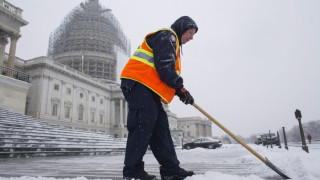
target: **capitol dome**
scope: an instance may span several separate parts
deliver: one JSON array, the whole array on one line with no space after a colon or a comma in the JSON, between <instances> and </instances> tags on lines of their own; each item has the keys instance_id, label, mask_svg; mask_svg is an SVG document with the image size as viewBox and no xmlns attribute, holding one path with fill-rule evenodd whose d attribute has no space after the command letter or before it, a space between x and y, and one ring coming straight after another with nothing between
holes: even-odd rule
<instances>
[{"instance_id":1,"label":"capitol dome","mask_svg":"<svg viewBox=\"0 0 320 180\"><path fill-rule=\"evenodd\" d=\"M78 70L95 78L113 81L116 81L117 71L117 54L120 53L126 56L130 56L130 42L123 32L118 21L111 12L111 10L105 8L100 5L98 0L87 0L86 2L82 3L71 11L64 19L61 25L50 35L48 51L48 56L58 62L66 65L74 69Z\"/></svg>"}]
</instances>

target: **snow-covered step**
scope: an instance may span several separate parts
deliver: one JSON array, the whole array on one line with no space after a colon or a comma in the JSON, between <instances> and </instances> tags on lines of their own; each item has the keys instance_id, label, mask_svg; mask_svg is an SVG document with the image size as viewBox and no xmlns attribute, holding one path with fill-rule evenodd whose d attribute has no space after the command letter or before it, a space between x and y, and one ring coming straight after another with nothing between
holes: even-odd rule
<instances>
[{"instance_id":1,"label":"snow-covered step","mask_svg":"<svg viewBox=\"0 0 320 180\"><path fill-rule=\"evenodd\" d=\"M102 138L98 136L90 136L85 134L83 135L79 133L75 134L66 132L52 131L31 130L29 130L28 131L17 129L5 129L0 127L0 132L5 133L3 134L8 134L25 135L29 135L31 136L40 134L43 136L52 137L52 136L64 138L72 138L77 139L77 138L94 140L95 139L99 140ZM107 137L107 139L112 139L111 137ZM78 136L81 135L81 137ZM105 136L104 138L106 138Z\"/></svg>"},{"instance_id":2,"label":"snow-covered step","mask_svg":"<svg viewBox=\"0 0 320 180\"><path fill-rule=\"evenodd\" d=\"M121 153L125 151L126 139L118 139L111 136L100 133L89 132L78 130L74 130L48 124L45 120L29 117L0 107L0 157L23 157L38 156L71 155L87 155L115 153Z\"/></svg>"}]
</instances>

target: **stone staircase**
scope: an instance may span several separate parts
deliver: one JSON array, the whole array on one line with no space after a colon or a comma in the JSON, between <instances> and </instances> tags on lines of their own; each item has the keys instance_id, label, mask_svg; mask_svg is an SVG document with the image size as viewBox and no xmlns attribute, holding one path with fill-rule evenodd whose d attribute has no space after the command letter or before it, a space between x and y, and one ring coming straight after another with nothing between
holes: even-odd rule
<instances>
[{"instance_id":1,"label":"stone staircase","mask_svg":"<svg viewBox=\"0 0 320 180\"><path fill-rule=\"evenodd\" d=\"M108 135L100 133L69 129L51 125L44 120L30 117L8 110L0 106L0 157L28 157L51 156L76 155L101 155L115 153L121 153L125 151L126 139L114 138Z\"/></svg>"}]
</instances>

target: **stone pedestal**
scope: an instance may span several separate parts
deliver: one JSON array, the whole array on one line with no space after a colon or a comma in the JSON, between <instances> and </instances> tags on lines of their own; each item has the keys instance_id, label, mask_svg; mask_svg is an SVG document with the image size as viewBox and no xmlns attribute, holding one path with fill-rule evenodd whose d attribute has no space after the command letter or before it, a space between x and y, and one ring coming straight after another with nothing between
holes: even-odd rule
<instances>
[{"instance_id":1,"label":"stone pedestal","mask_svg":"<svg viewBox=\"0 0 320 180\"><path fill-rule=\"evenodd\" d=\"M5 76L0 75L0 106L4 107L5 108L10 109L16 112L23 114L25 114L26 100L29 88L31 87L31 84Z\"/></svg>"}]
</instances>

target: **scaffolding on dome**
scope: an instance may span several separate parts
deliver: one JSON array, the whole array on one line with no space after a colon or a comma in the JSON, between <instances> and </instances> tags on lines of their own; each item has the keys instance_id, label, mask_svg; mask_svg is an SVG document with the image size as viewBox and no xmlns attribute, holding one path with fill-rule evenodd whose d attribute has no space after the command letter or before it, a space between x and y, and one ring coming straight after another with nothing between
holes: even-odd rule
<instances>
[{"instance_id":1,"label":"scaffolding on dome","mask_svg":"<svg viewBox=\"0 0 320 180\"><path fill-rule=\"evenodd\" d=\"M131 52L130 42L123 32L121 27L116 17L112 14L110 9L105 8L100 5L98 0L86 0L85 3L82 3L71 11L64 19L60 26L55 31L51 33L49 40L48 56L57 61L70 67L83 72L95 78L115 81L116 77L117 58L116 55L118 51L125 55L129 56Z\"/></svg>"}]
</instances>

